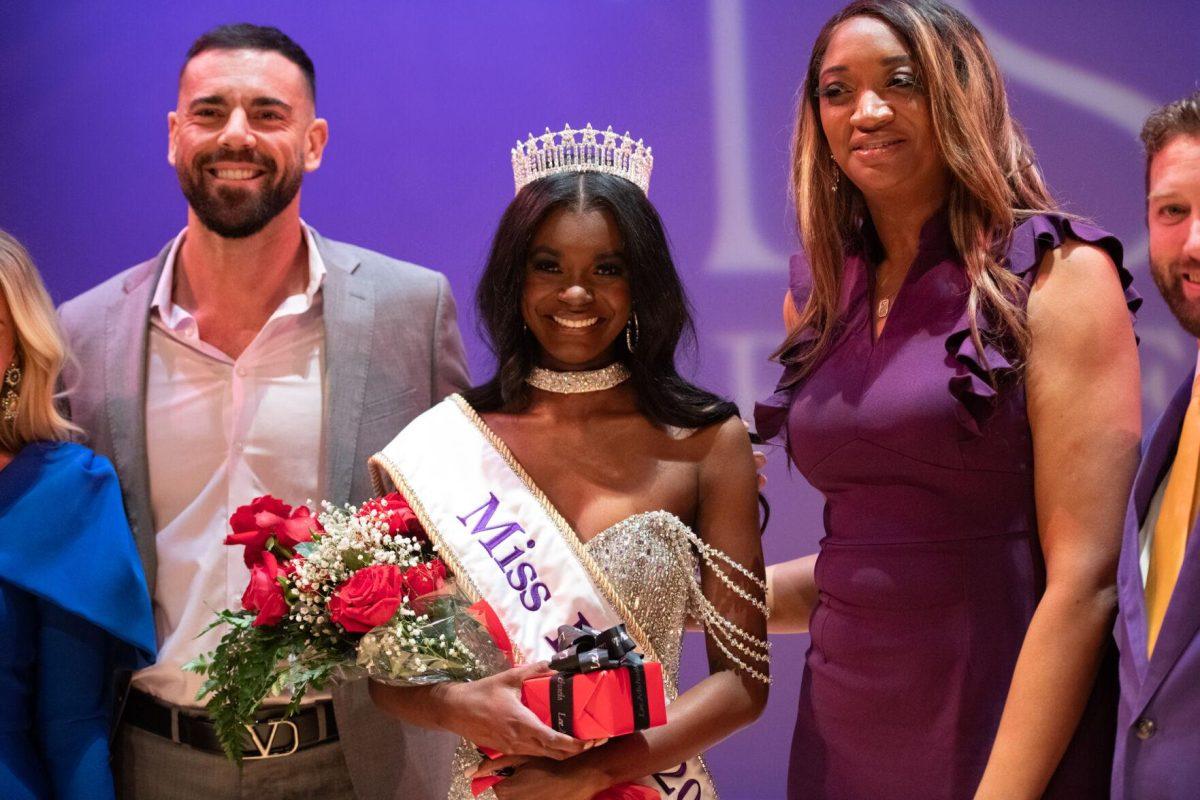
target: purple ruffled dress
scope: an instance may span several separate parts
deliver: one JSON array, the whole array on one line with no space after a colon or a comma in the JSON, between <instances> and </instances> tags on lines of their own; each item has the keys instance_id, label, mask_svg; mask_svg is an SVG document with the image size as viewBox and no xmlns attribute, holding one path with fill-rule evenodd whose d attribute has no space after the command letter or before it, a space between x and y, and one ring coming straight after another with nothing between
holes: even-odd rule
<instances>
[{"instance_id":1,"label":"purple ruffled dress","mask_svg":"<svg viewBox=\"0 0 1200 800\"><path fill-rule=\"evenodd\" d=\"M1000 351L989 346L985 356L996 377L991 379L970 336L966 305L969 284L942 214L924 225L917 254L878 341L872 336L866 248L847 257L842 290L842 322L832 348L807 378L756 406L757 429L764 438L782 435L795 466L825 496L824 531L815 572L820 599L813 613L790 762L788 797L797 800L955 800L972 797L988 758L1024 635L1046 582L1035 511L1032 444L1023 386ZM1115 715L1115 671L1108 657L1082 724L1045 797L1095 800L1107 797ZM1014 231L1006 265L1031 286L1042 256L1068 237L1101 246L1117 265L1131 312L1140 304L1116 238L1089 225L1045 213L1027 220ZM797 254L791 262L791 291L801 307L810 285L808 262Z\"/></svg>"}]
</instances>

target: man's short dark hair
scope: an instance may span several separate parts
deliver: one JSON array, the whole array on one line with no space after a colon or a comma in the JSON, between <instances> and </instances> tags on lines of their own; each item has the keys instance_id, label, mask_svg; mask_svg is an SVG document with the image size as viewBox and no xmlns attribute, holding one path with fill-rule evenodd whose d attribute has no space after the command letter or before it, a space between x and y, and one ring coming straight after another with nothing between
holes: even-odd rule
<instances>
[{"instance_id":1,"label":"man's short dark hair","mask_svg":"<svg viewBox=\"0 0 1200 800\"><path fill-rule=\"evenodd\" d=\"M233 50L244 49L277 52L298 66L307 80L311 97L315 104L316 92L315 68L311 59L302 47L278 28L247 23L239 23L218 26L206 32L195 40L187 52L183 68L196 56L208 50Z\"/></svg>"},{"instance_id":2,"label":"man's short dark hair","mask_svg":"<svg viewBox=\"0 0 1200 800\"><path fill-rule=\"evenodd\" d=\"M1152 113L1145 122L1140 137L1145 149L1146 157L1146 184L1148 192L1150 166L1156 155L1177 135L1187 135L1200 137L1200 89L1190 95L1163 106Z\"/></svg>"}]
</instances>

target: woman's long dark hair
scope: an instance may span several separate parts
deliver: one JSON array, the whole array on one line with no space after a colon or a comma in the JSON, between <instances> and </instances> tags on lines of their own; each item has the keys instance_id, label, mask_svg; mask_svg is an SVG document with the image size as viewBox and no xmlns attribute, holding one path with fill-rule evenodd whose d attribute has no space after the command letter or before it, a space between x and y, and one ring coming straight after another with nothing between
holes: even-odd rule
<instances>
[{"instance_id":1,"label":"woman's long dark hair","mask_svg":"<svg viewBox=\"0 0 1200 800\"><path fill-rule=\"evenodd\" d=\"M1025 285L1003 263L1003 253L1015 227L1031 215L1059 208L1046 187L1027 138L1009 110L1003 77L982 34L962 12L942 0L855 0L828 20L817 36L800 93L792 146L791 192L795 202L801 243L811 266L813 282L808 298L795 298L800 318L773 356L797 368L790 380L793 385L803 379L829 350L837 327L844 255L868 214L862 194L850 181L841 179L820 119L819 78L830 41L840 24L859 16L877 19L891 29L911 55L919 84L928 102L934 140L952 178L947 204L950 231L970 283L967 304L972 342L980 354L986 353L980 319L990 320L1000 343L1016 360L1023 361L1032 344L1024 309Z\"/></svg>"},{"instance_id":2,"label":"woman's long dark hair","mask_svg":"<svg viewBox=\"0 0 1200 800\"><path fill-rule=\"evenodd\" d=\"M516 196L502 216L475 297L481 331L497 359L497 373L488 381L463 393L465 398L477 411L519 411L527 406L531 395L525 381L535 363L537 343L525 327L522 311L522 294L530 246L538 229L554 210L570 207L579 211L603 210L610 213L620 231L634 311L637 315L637 339L632 351L618 343L624 363L629 367L639 409L654 423L694 429L739 415L736 405L685 380L677 371L675 357L680 341L695 334L687 299L673 262L661 219L643 191L625 178L593 172L550 175L529 183Z\"/></svg>"}]
</instances>

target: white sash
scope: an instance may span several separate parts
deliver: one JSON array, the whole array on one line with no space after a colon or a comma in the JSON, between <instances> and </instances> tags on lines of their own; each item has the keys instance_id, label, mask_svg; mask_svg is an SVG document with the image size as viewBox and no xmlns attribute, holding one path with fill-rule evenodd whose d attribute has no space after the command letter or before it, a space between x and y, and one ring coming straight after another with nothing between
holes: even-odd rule
<instances>
[{"instance_id":1,"label":"white sash","mask_svg":"<svg viewBox=\"0 0 1200 800\"><path fill-rule=\"evenodd\" d=\"M393 487L404 495L468 597L489 602L512 642L516 663L550 659L559 625L584 623L601 630L622 623L648 659L659 660L648 637L577 536L504 445L460 396L453 395L418 417L369 462L373 483L381 495ZM669 772L653 775L638 781L672 800L714 800L718 797L701 759L696 757Z\"/></svg>"}]
</instances>

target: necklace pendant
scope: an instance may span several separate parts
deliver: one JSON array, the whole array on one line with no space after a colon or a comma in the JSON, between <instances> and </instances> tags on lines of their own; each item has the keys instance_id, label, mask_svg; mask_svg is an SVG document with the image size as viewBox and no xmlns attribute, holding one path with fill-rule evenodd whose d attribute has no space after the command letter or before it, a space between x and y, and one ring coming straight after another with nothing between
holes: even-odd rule
<instances>
[{"instance_id":1,"label":"necklace pendant","mask_svg":"<svg viewBox=\"0 0 1200 800\"><path fill-rule=\"evenodd\" d=\"M877 304L877 318L885 318L890 311L891 305L891 298L884 298Z\"/></svg>"}]
</instances>

